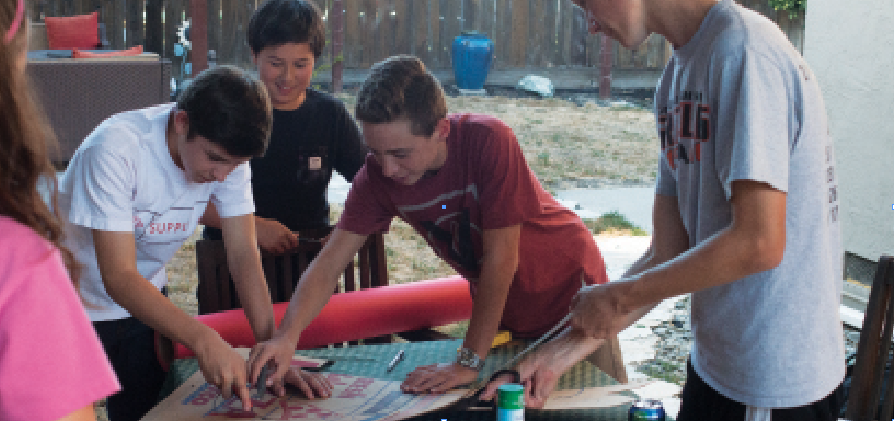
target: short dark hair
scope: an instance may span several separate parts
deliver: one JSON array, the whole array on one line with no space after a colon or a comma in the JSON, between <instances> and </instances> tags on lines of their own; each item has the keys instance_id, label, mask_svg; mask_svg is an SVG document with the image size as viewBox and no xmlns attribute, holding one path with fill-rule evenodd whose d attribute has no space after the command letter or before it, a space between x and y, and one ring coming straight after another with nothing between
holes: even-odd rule
<instances>
[{"instance_id":1,"label":"short dark hair","mask_svg":"<svg viewBox=\"0 0 894 421\"><path fill-rule=\"evenodd\" d=\"M267 46L291 43L299 44L304 43L308 44L316 59L321 56L325 42L325 29L320 11L316 5L310 1L302 0L266 0L253 14L248 25L248 43L254 54L258 54Z\"/></svg>"},{"instance_id":2,"label":"short dark hair","mask_svg":"<svg viewBox=\"0 0 894 421\"><path fill-rule=\"evenodd\" d=\"M405 118L409 120L411 133L418 136L431 136L440 120L447 116L447 108L445 94L438 80L431 74L417 57L408 55L400 55L390 57L374 65L358 94L355 112L356 119L368 123L387 123Z\"/></svg>"},{"instance_id":3,"label":"short dark hair","mask_svg":"<svg viewBox=\"0 0 894 421\"><path fill-rule=\"evenodd\" d=\"M231 155L239 157L254 157L263 156L267 147L272 124L272 110L266 89L260 81L245 71L233 66L215 66L202 72L186 86L177 99L177 109L185 111L189 121L187 140L199 135L220 146Z\"/></svg>"}]
</instances>

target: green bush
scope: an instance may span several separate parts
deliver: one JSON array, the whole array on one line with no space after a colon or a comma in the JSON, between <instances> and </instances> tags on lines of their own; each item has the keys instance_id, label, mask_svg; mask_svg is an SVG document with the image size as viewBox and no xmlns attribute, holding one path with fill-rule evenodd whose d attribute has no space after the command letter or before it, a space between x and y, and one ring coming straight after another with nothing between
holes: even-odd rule
<instances>
[{"instance_id":1,"label":"green bush","mask_svg":"<svg viewBox=\"0 0 894 421\"><path fill-rule=\"evenodd\" d=\"M793 19L805 10L805 0L768 0L768 4L776 10L778 11L782 10L788 12L789 18Z\"/></svg>"},{"instance_id":2,"label":"green bush","mask_svg":"<svg viewBox=\"0 0 894 421\"><path fill-rule=\"evenodd\" d=\"M635 236L646 236L650 235L646 231L630 222L625 216L616 211L612 211L601 216L594 220L590 219L584 220L587 227L591 230L593 234L599 234L608 231L624 231L629 232Z\"/></svg>"}]
</instances>

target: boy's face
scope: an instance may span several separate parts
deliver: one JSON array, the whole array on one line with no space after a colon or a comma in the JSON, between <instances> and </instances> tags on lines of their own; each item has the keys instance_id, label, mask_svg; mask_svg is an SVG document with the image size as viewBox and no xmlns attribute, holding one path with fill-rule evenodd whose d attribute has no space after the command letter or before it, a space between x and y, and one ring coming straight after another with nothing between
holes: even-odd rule
<instances>
[{"instance_id":1,"label":"boy's face","mask_svg":"<svg viewBox=\"0 0 894 421\"><path fill-rule=\"evenodd\" d=\"M264 47L258 54L253 56L253 61L257 65L260 78L267 90L273 107L278 110L295 110L302 104L311 81L315 60L312 50L307 43L288 43Z\"/></svg>"},{"instance_id":2,"label":"boy's face","mask_svg":"<svg viewBox=\"0 0 894 421\"><path fill-rule=\"evenodd\" d=\"M201 136L197 135L190 139L185 138L188 128L188 123L185 111L177 111L174 117L174 130L168 133L169 150L176 165L184 170L187 180L193 183L204 183L216 181L222 182L238 166L248 161L251 157L236 157L226 152L223 147Z\"/></svg>"},{"instance_id":3,"label":"boy's face","mask_svg":"<svg viewBox=\"0 0 894 421\"><path fill-rule=\"evenodd\" d=\"M588 24L588 29L591 34L603 33L612 38L628 49L634 49L644 42L650 33L647 29L642 7L642 2L637 0L571 0L574 4L585 11Z\"/></svg>"},{"instance_id":4,"label":"boy's face","mask_svg":"<svg viewBox=\"0 0 894 421\"><path fill-rule=\"evenodd\" d=\"M403 185L412 185L423 178L431 175L444 165L447 155L446 139L450 129L449 122L443 118L437 125L434 133L430 137L411 134L409 120L403 119L389 123L373 123L361 122L364 141L381 167L385 176Z\"/></svg>"},{"instance_id":5,"label":"boy's face","mask_svg":"<svg viewBox=\"0 0 894 421\"><path fill-rule=\"evenodd\" d=\"M250 158L230 156L221 146L214 143L201 136L196 135L182 145L181 152L182 166L190 182L203 183L215 181L222 182L238 166L248 161Z\"/></svg>"}]
</instances>

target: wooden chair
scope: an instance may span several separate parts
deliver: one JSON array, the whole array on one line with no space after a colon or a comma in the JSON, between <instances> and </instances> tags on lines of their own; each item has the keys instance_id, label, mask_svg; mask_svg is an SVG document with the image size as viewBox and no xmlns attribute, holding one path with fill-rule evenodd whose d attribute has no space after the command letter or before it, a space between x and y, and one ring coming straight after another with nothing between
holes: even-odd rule
<instances>
[{"instance_id":1,"label":"wooden chair","mask_svg":"<svg viewBox=\"0 0 894 421\"><path fill-rule=\"evenodd\" d=\"M894 408L894 375L885 382L883 376L891 350L892 328L894 328L894 257L882 256L878 263L865 315L851 380L851 385L847 402L846 419L852 421L891 420ZM876 418L884 382L884 392L883 405Z\"/></svg>"},{"instance_id":2,"label":"wooden chair","mask_svg":"<svg viewBox=\"0 0 894 421\"><path fill-rule=\"evenodd\" d=\"M196 242L196 257L199 283L198 288L199 314L208 314L241 307L228 267L225 247L223 241L201 239ZM330 229L308 233L303 231L297 248L291 252L281 255L274 255L262 252L262 265L273 303L289 302L299 278L323 246L319 239L330 233ZM384 247L384 238L380 232L370 236L357 254L355 275L355 262L349 263L344 272L344 283L337 288L336 293L355 291L360 289L388 285L388 278Z\"/></svg>"}]
</instances>

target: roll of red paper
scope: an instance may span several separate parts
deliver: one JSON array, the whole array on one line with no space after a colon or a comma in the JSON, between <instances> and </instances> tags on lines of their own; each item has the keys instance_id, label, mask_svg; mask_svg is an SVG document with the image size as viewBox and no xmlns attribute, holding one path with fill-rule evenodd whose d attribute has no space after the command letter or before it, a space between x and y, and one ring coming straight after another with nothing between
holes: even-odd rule
<instances>
[{"instance_id":1,"label":"roll of red paper","mask_svg":"<svg viewBox=\"0 0 894 421\"><path fill-rule=\"evenodd\" d=\"M309 349L333 343L355 340L393 333L439 326L469 319L472 311L472 302L467 281L459 276L365 289L360 291L334 294L321 312L301 334L297 349ZM226 342L235 347L252 347L255 343L253 333L242 308L195 317L200 321L217 331ZM193 352L178 342L174 349L174 359L193 356ZM288 303L273 304L277 325L285 313Z\"/></svg>"}]
</instances>

